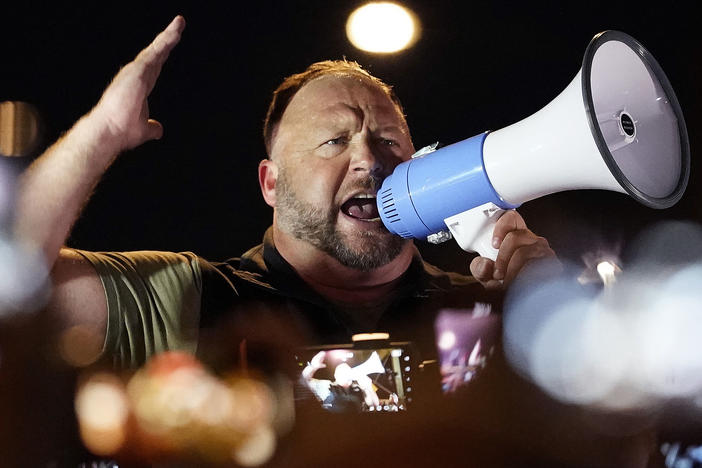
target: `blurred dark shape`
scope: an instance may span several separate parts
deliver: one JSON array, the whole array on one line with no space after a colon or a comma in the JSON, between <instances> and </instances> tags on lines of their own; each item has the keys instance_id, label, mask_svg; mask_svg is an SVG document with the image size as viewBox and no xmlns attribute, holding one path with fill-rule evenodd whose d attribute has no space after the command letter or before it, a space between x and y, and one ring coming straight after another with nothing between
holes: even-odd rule
<instances>
[{"instance_id":1,"label":"blurred dark shape","mask_svg":"<svg viewBox=\"0 0 702 468\"><path fill-rule=\"evenodd\" d=\"M0 348L2 355L0 366L0 444L2 454L1 467L39 466L74 467L91 456L82 448L70 396L74 393L75 370L53 357L53 352L47 344L47 338L50 334L51 324L46 315L42 314L20 314L4 318L0 323Z\"/></svg>"},{"instance_id":2,"label":"blurred dark shape","mask_svg":"<svg viewBox=\"0 0 702 468\"><path fill-rule=\"evenodd\" d=\"M37 149L40 132L40 121L38 112L32 105L22 102L5 101L0 103L0 320L16 314L35 312L46 303L48 290L48 272L41 251L25 239L16 238L13 233L18 177L22 169L30 161L26 158L10 157L8 156L27 156Z\"/></svg>"},{"instance_id":3,"label":"blurred dark shape","mask_svg":"<svg viewBox=\"0 0 702 468\"><path fill-rule=\"evenodd\" d=\"M666 443L662 444L661 450L665 458L666 467L671 467L676 468L680 467L691 468L698 468L702 467L702 446L698 445L688 445L677 442L672 443Z\"/></svg>"},{"instance_id":4,"label":"blurred dark shape","mask_svg":"<svg viewBox=\"0 0 702 468\"><path fill-rule=\"evenodd\" d=\"M657 271L667 275L666 267L674 267L679 270L682 266L702 261L702 228L699 224L689 221L665 221L654 225L641 233L627 249L627 257L632 265L626 269L650 273Z\"/></svg>"},{"instance_id":5,"label":"blurred dark shape","mask_svg":"<svg viewBox=\"0 0 702 468\"><path fill-rule=\"evenodd\" d=\"M42 127L40 115L36 108L31 104L20 101L4 101L0 103L0 156L15 157L23 157L31 155L36 150L41 139Z\"/></svg>"}]
</instances>

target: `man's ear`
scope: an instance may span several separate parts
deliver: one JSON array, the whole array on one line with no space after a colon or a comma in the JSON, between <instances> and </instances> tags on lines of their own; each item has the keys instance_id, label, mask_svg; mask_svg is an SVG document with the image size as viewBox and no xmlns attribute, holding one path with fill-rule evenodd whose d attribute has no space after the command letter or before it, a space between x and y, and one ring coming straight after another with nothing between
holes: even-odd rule
<instances>
[{"instance_id":1,"label":"man's ear","mask_svg":"<svg viewBox=\"0 0 702 468\"><path fill-rule=\"evenodd\" d=\"M266 203L271 207L275 207L276 203L276 188L278 173L278 167L276 163L269 159L264 159L259 163L258 172L258 178L263 197Z\"/></svg>"}]
</instances>

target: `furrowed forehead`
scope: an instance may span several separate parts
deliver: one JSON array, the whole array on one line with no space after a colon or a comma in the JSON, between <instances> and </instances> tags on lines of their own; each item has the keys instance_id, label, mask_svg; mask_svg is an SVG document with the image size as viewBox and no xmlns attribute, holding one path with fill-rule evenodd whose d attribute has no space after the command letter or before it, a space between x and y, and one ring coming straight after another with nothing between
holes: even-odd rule
<instances>
[{"instance_id":1,"label":"furrowed forehead","mask_svg":"<svg viewBox=\"0 0 702 468\"><path fill-rule=\"evenodd\" d=\"M309 84L325 77L334 77L341 78L345 77L358 79L369 86L382 92L393 103L404 123L404 114L401 103L390 86L364 70L356 62L336 61L327 61L313 64L304 72L286 78L274 93L266 115L263 131L264 142L269 155L280 123L286 110L297 94Z\"/></svg>"},{"instance_id":2,"label":"furrowed forehead","mask_svg":"<svg viewBox=\"0 0 702 468\"><path fill-rule=\"evenodd\" d=\"M278 135L278 131L283 124L288 128L313 123L346 111L351 112L355 109L366 106L370 103L375 116L387 121L392 121L409 135L406 122L400 107L392 98L389 88L382 86L366 76L359 73L335 73L321 76L311 80L301 87L290 100L283 114L272 131L269 153L272 158L273 147Z\"/></svg>"}]
</instances>

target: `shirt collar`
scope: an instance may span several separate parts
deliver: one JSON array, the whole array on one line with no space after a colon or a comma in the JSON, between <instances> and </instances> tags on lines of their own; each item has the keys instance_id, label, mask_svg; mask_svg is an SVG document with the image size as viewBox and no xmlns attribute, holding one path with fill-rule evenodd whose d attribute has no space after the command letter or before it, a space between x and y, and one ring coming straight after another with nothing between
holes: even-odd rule
<instances>
[{"instance_id":1,"label":"shirt collar","mask_svg":"<svg viewBox=\"0 0 702 468\"><path fill-rule=\"evenodd\" d=\"M284 259L275 246L273 236L273 230L270 226L264 234L263 243L242 255L242 267L247 270L254 270L261 273L263 277L267 278L271 287L286 295L324 306L330 303L306 284L291 265ZM409 266L403 275L396 293L396 297L423 297L435 290L444 289L436 277L428 273L419 251L414 247L413 256Z\"/></svg>"}]
</instances>

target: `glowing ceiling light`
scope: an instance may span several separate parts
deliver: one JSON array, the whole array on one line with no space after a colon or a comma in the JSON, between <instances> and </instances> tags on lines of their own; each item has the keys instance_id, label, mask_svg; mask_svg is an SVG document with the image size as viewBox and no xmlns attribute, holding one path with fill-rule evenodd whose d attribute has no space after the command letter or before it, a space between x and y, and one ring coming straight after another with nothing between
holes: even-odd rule
<instances>
[{"instance_id":1,"label":"glowing ceiling light","mask_svg":"<svg viewBox=\"0 0 702 468\"><path fill-rule=\"evenodd\" d=\"M353 45L362 50L377 53L392 53L405 49L414 43L418 37L419 25L415 15L408 9L398 4L389 2L371 2L357 9L350 15L346 25L347 36Z\"/></svg>"}]
</instances>

